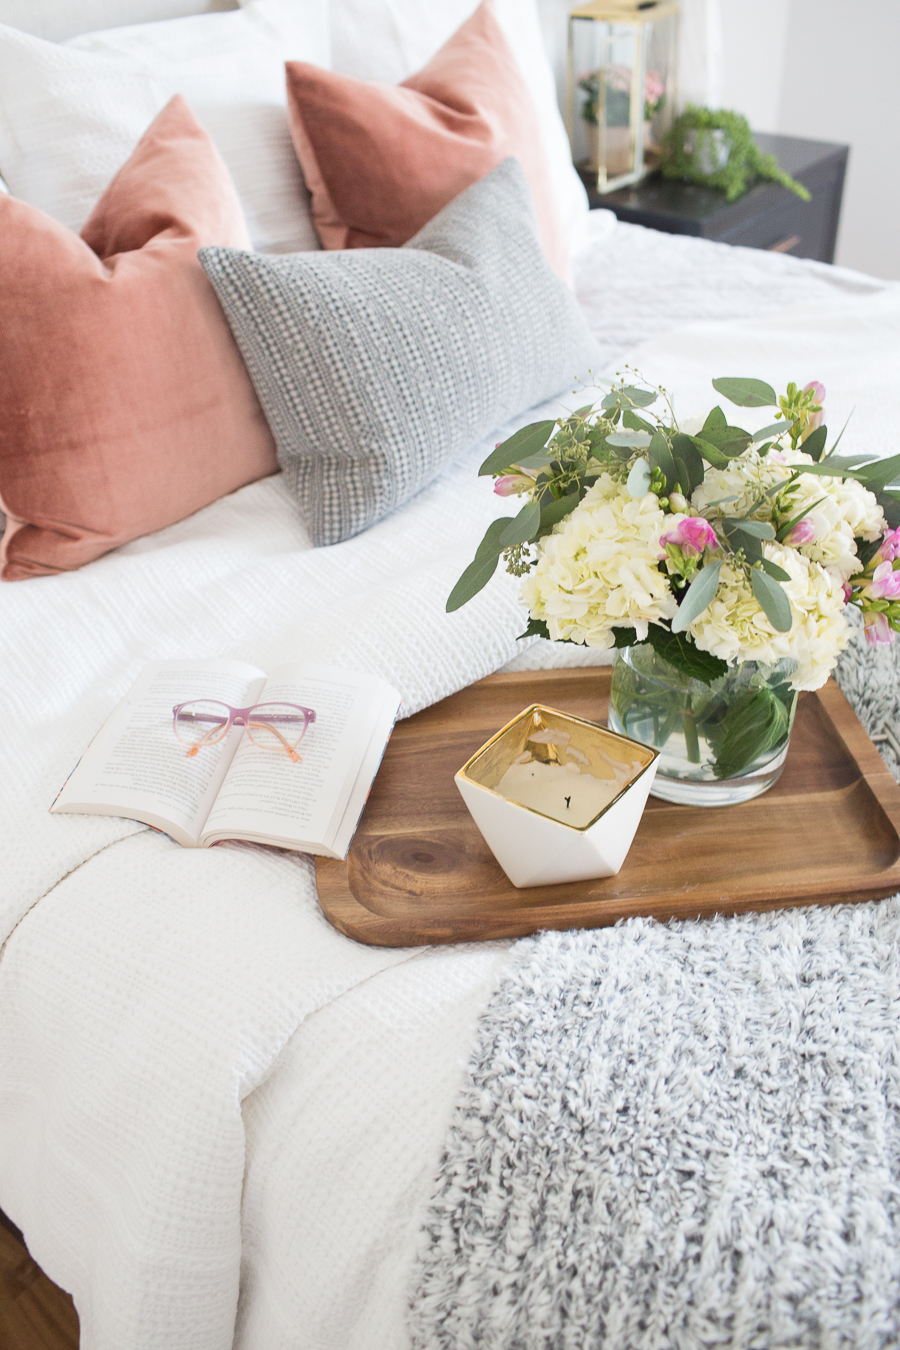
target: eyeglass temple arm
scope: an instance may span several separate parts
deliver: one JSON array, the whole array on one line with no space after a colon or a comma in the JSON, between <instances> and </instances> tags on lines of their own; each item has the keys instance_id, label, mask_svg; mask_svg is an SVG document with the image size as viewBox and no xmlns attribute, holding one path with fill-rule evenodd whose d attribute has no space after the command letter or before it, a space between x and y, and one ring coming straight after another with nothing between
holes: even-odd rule
<instances>
[{"instance_id":1,"label":"eyeglass temple arm","mask_svg":"<svg viewBox=\"0 0 900 1350\"><path fill-rule=\"evenodd\" d=\"M272 723L261 721L255 721L251 716L248 722L248 727L255 727L273 732L279 739L293 762L302 762L302 758L285 738Z\"/></svg>"}]
</instances>

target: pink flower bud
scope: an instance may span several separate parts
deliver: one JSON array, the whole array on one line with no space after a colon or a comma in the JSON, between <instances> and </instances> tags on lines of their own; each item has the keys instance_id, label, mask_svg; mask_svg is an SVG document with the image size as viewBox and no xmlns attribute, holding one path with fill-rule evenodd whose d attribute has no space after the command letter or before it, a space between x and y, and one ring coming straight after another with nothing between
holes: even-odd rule
<instances>
[{"instance_id":1,"label":"pink flower bud","mask_svg":"<svg viewBox=\"0 0 900 1350\"><path fill-rule=\"evenodd\" d=\"M874 599L900 600L900 569L894 570L890 561L884 561L877 566L867 589L868 596Z\"/></svg>"},{"instance_id":2,"label":"pink flower bud","mask_svg":"<svg viewBox=\"0 0 900 1350\"><path fill-rule=\"evenodd\" d=\"M707 548L717 548L718 540L712 527L703 517L684 517L660 537L660 542L664 547L670 544L680 548L686 557L698 556Z\"/></svg>"},{"instance_id":3,"label":"pink flower bud","mask_svg":"<svg viewBox=\"0 0 900 1350\"><path fill-rule=\"evenodd\" d=\"M895 636L884 613L871 613L864 616L864 633L867 641L871 646L888 645L894 641Z\"/></svg>"},{"instance_id":4,"label":"pink flower bud","mask_svg":"<svg viewBox=\"0 0 900 1350\"><path fill-rule=\"evenodd\" d=\"M900 526L896 529L887 531L884 536L878 550L878 556L883 560L888 561L892 561L900 557Z\"/></svg>"},{"instance_id":5,"label":"pink flower bud","mask_svg":"<svg viewBox=\"0 0 900 1350\"><path fill-rule=\"evenodd\" d=\"M508 474L500 477L495 481L494 490L495 494L505 497L513 495L519 495L534 488L534 479L522 474Z\"/></svg>"},{"instance_id":6,"label":"pink flower bud","mask_svg":"<svg viewBox=\"0 0 900 1350\"><path fill-rule=\"evenodd\" d=\"M852 596L852 586L849 581L845 580L842 583L842 587L845 605L850 603Z\"/></svg>"},{"instance_id":7,"label":"pink flower bud","mask_svg":"<svg viewBox=\"0 0 900 1350\"><path fill-rule=\"evenodd\" d=\"M811 519L807 516L798 522L790 532L785 541L790 545L796 547L813 542L816 533L815 526Z\"/></svg>"},{"instance_id":8,"label":"pink flower bud","mask_svg":"<svg viewBox=\"0 0 900 1350\"><path fill-rule=\"evenodd\" d=\"M824 411L822 407L826 394L825 387L817 381L812 381L804 387L803 393L812 393L814 404L819 406L818 411L807 413L805 417L805 425L801 439L801 443L806 440L810 433L822 425L824 418Z\"/></svg>"}]
</instances>

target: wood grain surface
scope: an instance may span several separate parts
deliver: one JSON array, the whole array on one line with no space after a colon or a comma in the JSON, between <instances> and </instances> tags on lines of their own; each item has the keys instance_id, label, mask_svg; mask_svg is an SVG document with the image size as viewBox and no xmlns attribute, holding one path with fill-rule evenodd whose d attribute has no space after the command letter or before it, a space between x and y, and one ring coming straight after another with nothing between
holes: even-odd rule
<instances>
[{"instance_id":1,"label":"wood grain surface","mask_svg":"<svg viewBox=\"0 0 900 1350\"><path fill-rule=\"evenodd\" d=\"M17 1230L0 1212L0 1350L79 1350L79 1322L71 1298L48 1279L30 1256Z\"/></svg>"},{"instance_id":2,"label":"wood grain surface","mask_svg":"<svg viewBox=\"0 0 900 1350\"><path fill-rule=\"evenodd\" d=\"M673 805L651 797L627 859L616 878L516 890L499 867L468 812L452 779L456 771L496 730L535 700L591 720L605 722L611 673L604 668L492 675L396 726L346 861L315 860L320 904L328 920L343 933L369 945L406 946L519 936L546 928L599 927L631 915L687 918L798 905L883 898L900 890L900 790L837 686L832 681L817 693L801 695L785 769L776 787L748 803L715 809Z\"/></svg>"}]
</instances>

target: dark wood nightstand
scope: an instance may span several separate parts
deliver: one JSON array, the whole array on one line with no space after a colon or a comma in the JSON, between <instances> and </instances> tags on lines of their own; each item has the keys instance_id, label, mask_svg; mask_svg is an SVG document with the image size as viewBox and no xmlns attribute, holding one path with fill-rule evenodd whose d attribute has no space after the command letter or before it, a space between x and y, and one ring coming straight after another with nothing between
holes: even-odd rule
<instances>
[{"instance_id":1,"label":"dark wood nightstand","mask_svg":"<svg viewBox=\"0 0 900 1350\"><path fill-rule=\"evenodd\" d=\"M782 168L809 189L812 200L805 202L782 186L762 181L734 203L727 203L722 192L663 178L657 173L639 185L602 195L586 181L591 206L611 209L620 220L671 233L693 235L731 244L784 252L829 263L833 260L849 146L777 135L758 133L754 138L763 151L774 154Z\"/></svg>"}]
</instances>

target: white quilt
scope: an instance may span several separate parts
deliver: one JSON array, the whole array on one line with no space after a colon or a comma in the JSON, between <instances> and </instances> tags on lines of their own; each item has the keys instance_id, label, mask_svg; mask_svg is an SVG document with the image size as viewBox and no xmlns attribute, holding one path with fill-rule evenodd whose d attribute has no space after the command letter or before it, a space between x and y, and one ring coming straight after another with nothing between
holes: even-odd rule
<instances>
[{"instance_id":1,"label":"white quilt","mask_svg":"<svg viewBox=\"0 0 900 1350\"><path fill-rule=\"evenodd\" d=\"M310 864L297 856L249 849L185 850L129 821L47 814L47 806L91 735L149 658L223 654L266 664L301 656L372 671L395 683L410 714L510 661L522 620L513 580L499 576L473 604L447 617L443 601L492 515L509 510L475 474L480 446L399 512L359 537L330 549L312 550L278 478L248 487L191 518L74 573L0 588L4 769L0 783L0 940L10 934L0 961L0 1205L23 1228L36 1260L76 1298L85 1350L401 1350L406 1277L417 1223L477 1014L501 965L506 945L392 952L361 947L333 931L317 910ZM593 246L579 262L579 292L607 359L614 362L642 340L641 369L673 388L684 416L707 403L708 378L723 373L824 380L834 411L858 403L845 445L888 449L900 356L900 287L796 260L618 226L598 212ZM582 655L540 643L518 657L520 665L546 664Z\"/></svg>"}]
</instances>

